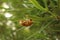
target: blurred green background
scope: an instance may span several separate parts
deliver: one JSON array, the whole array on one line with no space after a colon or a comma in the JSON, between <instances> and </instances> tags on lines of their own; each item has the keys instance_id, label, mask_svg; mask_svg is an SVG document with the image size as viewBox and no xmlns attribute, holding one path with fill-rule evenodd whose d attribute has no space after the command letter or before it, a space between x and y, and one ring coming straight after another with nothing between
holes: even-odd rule
<instances>
[{"instance_id":1,"label":"blurred green background","mask_svg":"<svg viewBox=\"0 0 60 40\"><path fill-rule=\"evenodd\" d=\"M0 40L60 40L60 0L0 0ZM26 15L28 15L30 20L31 18L33 22L33 24L32 25L27 27L25 26L23 26L19 24L19 20L26 20L27 19Z\"/></svg>"}]
</instances>

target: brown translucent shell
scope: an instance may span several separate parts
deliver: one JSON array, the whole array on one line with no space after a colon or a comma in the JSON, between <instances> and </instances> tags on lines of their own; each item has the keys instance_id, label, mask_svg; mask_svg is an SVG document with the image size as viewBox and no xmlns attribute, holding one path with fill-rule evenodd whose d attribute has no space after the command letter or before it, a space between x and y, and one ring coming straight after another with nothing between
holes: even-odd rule
<instances>
[{"instance_id":1,"label":"brown translucent shell","mask_svg":"<svg viewBox=\"0 0 60 40\"><path fill-rule=\"evenodd\" d=\"M27 19L29 20L21 20L19 21L20 25L25 26L31 26L33 22L32 23L32 19Z\"/></svg>"}]
</instances>

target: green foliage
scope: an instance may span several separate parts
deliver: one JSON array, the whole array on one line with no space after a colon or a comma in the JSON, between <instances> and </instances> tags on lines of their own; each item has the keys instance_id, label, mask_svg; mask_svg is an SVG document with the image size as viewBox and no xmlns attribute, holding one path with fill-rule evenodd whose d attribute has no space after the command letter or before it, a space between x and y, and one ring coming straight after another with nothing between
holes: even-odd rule
<instances>
[{"instance_id":1,"label":"green foliage","mask_svg":"<svg viewBox=\"0 0 60 40\"><path fill-rule=\"evenodd\" d=\"M0 40L57 40L58 39L59 40L60 38L60 0L0 0ZM20 25L19 22L21 20L26 20L27 18L32 19L33 23L32 25L27 27L25 26ZM29 17L26 17L27 14Z\"/></svg>"}]
</instances>

